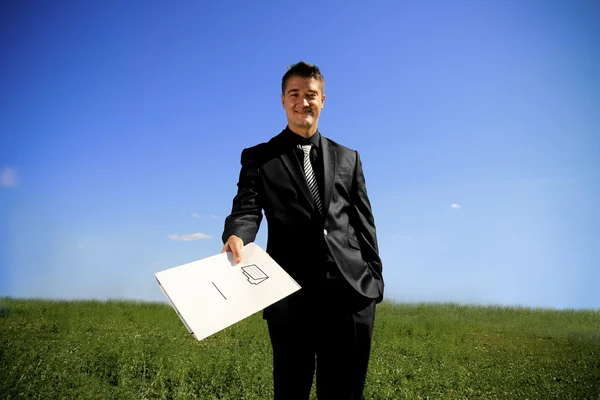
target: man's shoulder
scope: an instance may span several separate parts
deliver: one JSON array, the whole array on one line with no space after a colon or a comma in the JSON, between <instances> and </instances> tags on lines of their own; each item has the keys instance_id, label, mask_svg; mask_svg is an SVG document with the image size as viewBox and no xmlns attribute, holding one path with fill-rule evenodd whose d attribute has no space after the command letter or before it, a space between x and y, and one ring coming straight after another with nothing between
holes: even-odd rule
<instances>
[{"instance_id":1,"label":"man's shoulder","mask_svg":"<svg viewBox=\"0 0 600 400\"><path fill-rule=\"evenodd\" d=\"M341 144L321 134L321 138L323 141L327 141L327 143L330 149L337 151L335 152L346 153L356 153L357 151Z\"/></svg>"},{"instance_id":2,"label":"man's shoulder","mask_svg":"<svg viewBox=\"0 0 600 400\"><path fill-rule=\"evenodd\" d=\"M244 149L242 152L242 163L247 162L252 162L258 164L258 165L263 164L267 161L277 156L281 153L282 145L282 132L269 140Z\"/></svg>"}]
</instances>

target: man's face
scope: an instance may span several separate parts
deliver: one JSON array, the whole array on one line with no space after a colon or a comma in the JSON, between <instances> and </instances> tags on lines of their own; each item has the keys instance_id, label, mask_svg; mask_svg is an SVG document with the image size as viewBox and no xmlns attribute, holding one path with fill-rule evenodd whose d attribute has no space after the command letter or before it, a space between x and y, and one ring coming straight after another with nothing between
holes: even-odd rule
<instances>
[{"instance_id":1,"label":"man's face","mask_svg":"<svg viewBox=\"0 0 600 400\"><path fill-rule=\"evenodd\" d=\"M287 82L285 91L282 95L282 105L285 110L289 125L291 129L295 128L301 131L305 131L311 135L315 133L318 125L318 120L325 101L325 96L321 82L313 78L308 78L296 76L292 76Z\"/></svg>"}]
</instances>

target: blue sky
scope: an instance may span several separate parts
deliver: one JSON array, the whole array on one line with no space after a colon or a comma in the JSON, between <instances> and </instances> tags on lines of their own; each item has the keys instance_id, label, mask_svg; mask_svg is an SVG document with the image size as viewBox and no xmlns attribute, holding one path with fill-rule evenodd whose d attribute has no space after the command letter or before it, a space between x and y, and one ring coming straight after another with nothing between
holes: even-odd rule
<instances>
[{"instance_id":1,"label":"blue sky","mask_svg":"<svg viewBox=\"0 0 600 400\"><path fill-rule=\"evenodd\" d=\"M164 300L153 273L220 252L220 234L235 193L241 149L271 138L286 126L285 115L280 103L280 82L287 65L303 60L319 65L325 77L327 98L320 122L321 133L360 152L376 221L388 299L407 302L437 301L561 308L600 308L600 215L596 201L600 194L600 25L600 4L596 1L537 0L341 2L252 2L6 1L0 4L0 296L26 297ZM265 225L256 243L266 245Z\"/></svg>"}]
</instances>

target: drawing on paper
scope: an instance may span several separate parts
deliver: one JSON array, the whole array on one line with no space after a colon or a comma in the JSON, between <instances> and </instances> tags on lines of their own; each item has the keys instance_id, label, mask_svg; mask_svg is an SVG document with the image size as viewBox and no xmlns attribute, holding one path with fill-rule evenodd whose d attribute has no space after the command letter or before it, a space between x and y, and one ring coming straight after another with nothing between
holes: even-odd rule
<instances>
[{"instance_id":1,"label":"drawing on paper","mask_svg":"<svg viewBox=\"0 0 600 400\"><path fill-rule=\"evenodd\" d=\"M269 278L257 265L253 264L241 268L243 273L247 278L248 282L252 284L257 285Z\"/></svg>"},{"instance_id":2,"label":"drawing on paper","mask_svg":"<svg viewBox=\"0 0 600 400\"><path fill-rule=\"evenodd\" d=\"M214 282L212 282L212 283L215 288L221 295L226 301L227 299L220 289L218 288Z\"/></svg>"}]
</instances>

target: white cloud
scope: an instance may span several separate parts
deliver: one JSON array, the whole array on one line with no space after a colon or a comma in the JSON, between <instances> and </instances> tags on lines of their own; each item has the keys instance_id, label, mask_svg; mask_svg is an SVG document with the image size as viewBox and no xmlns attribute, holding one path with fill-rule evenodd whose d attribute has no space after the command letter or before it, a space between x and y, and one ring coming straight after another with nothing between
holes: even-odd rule
<instances>
[{"instance_id":1,"label":"white cloud","mask_svg":"<svg viewBox=\"0 0 600 400\"><path fill-rule=\"evenodd\" d=\"M0 169L0 187L9 187L16 186L18 181L16 169L12 168L4 168Z\"/></svg>"},{"instance_id":2,"label":"white cloud","mask_svg":"<svg viewBox=\"0 0 600 400\"><path fill-rule=\"evenodd\" d=\"M459 209L462 207L458 204L456 203L452 203L450 207L454 209Z\"/></svg>"},{"instance_id":3,"label":"white cloud","mask_svg":"<svg viewBox=\"0 0 600 400\"><path fill-rule=\"evenodd\" d=\"M191 214L192 217L197 218L203 218L202 214L196 213L195 212ZM212 214L211 214L209 218L206 214L204 217L205 218L217 219L216 215Z\"/></svg>"},{"instance_id":4,"label":"white cloud","mask_svg":"<svg viewBox=\"0 0 600 400\"><path fill-rule=\"evenodd\" d=\"M174 234L168 235L169 238L173 240L182 241L191 241L205 239L210 239L213 237L212 236L202 233L198 232L200 233L196 233L187 235L178 235Z\"/></svg>"}]
</instances>

